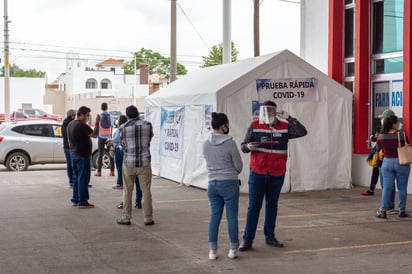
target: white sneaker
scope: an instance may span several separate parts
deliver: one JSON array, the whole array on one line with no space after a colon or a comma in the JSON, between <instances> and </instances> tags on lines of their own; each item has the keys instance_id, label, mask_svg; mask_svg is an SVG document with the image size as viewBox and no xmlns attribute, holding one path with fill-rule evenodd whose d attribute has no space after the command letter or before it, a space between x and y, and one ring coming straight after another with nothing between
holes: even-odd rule
<instances>
[{"instance_id":1,"label":"white sneaker","mask_svg":"<svg viewBox=\"0 0 412 274\"><path fill-rule=\"evenodd\" d=\"M230 249L228 255L229 258L232 259L236 259L237 257L237 255L238 249Z\"/></svg>"},{"instance_id":2,"label":"white sneaker","mask_svg":"<svg viewBox=\"0 0 412 274\"><path fill-rule=\"evenodd\" d=\"M216 251L212 252L214 251L209 251L209 260L216 260L217 259L217 255Z\"/></svg>"}]
</instances>

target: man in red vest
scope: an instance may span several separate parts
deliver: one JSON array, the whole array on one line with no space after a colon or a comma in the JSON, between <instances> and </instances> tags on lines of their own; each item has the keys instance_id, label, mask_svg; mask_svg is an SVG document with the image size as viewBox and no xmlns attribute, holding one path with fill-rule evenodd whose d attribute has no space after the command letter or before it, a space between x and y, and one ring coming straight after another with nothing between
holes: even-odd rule
<instances>
[{"instance_id":1,"label":"man in red vest","mask_svg":"<svg viewBox=\"0 0 412 274\"><path fill-rule=\"evenodd\" d=\"M275 229L278 207L279 196L283 185L286 169L288 142L289 139L306 136L307 132L306 128L296 119L292 117L285 111L277 112L277 105L271 101L265 101L260 108L259 120L254 120L248 128L244 140L241 144L241 150L245 153L251 152L250 160L249 191L249 203L245 228L242 242L239 248L240 251L245 251L251 248L254 240L260 212L264 196L266 201L265 211L264 232L266 244L276 247L283 247L284 245L277 240L274 233Z\"/></svg>"}]
</instances>

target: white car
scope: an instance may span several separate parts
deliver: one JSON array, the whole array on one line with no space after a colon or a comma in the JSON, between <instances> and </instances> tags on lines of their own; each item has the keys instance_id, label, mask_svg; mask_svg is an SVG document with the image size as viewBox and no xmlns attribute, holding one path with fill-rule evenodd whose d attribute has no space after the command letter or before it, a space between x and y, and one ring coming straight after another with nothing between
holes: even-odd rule
<instances>
[{"instance_id":1,"label":"white car","mask_svg":"<svg viewBox=\"0 0 412 274\"><path fill-rule=\"evenodd\" d=\"M63 147L63 140L61 128L62 123L52 120L29 120L31 121L8 122L4 122L0 124L0 163L6 166L9 171L26 171L30 165L41 164L62 163L66 163ZM97 168L97 138L92 138L93 147L92 150L92 165ZM110 162L109 154L106 150L103 159L103 168L109 168Z\"/></svg>"}]
</instances>

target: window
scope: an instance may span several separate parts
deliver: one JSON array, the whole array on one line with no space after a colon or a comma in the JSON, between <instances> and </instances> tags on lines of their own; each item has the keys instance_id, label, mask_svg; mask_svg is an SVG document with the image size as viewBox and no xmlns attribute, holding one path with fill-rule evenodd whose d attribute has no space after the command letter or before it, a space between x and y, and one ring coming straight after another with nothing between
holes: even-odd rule
<instances>
[{"instance_id":1,"label":"window","mask_svg":"<svg viewBox=\"0 0 412 274\"><path fill-rule=\"evenodd\" d=\"M111 84L110 80L106 79L103 79L101 82L101 89L111 89Z\"/></svg>"},{"instance_id":2,"label":"window","mask_svg":"<svg viewBox=\"0 0 412 274\"><path fill-rule=\"evenodd\" d=\"M348 62L344 64L344 74L345 72L344 76L346 77L350 76L354 76L354 62Z\"/></svg>"},{"instance_id":3,"label":"window","mask_svg":"<svg viewBox=\"0 0 412 274\"><path fill-rule=\"evenodd\" d=\"M27 118L27 117L24 112L16 112L16 118Z\"/></svg>"},{"instance_id":4,"label":"window","mask_svg":"<svg viewBox=\"0 0 412 274\"><path fill-rule=\"evenodd\" d=\"M47 136L48 132L46 132L47 128L43 128L45 127L42 125L28 125L24 126L23 132L18 132L21 133L22 133L26 135L35 136L39 136L44 137L42 136Z\"/></svg>"},{"instance_id":5,"label":"window","mask_svg":"<svg viewBox=\"0 0 412 274\"><path fill-rule=\"evenodd\" d=\"M24 133L24 130L25 126L17 126L13 128L12 127L12 131L22 134Z\"/></svg>"},{"instance_id":6,"label":"window","mask_svg":"<svg viewBox=\"0 0 412 274\"><path fill-rule=\"evenodd\" d=\"M47 113L39 109L33 109L33 113L36 115L40 116L47 115Z\"/></svg>"},{"instance_id":7,"label":"window","mask_svg":"<svg viewBox=\"0 0 412 274\"><path fill-rule=\"evenodd\" d=\"M346 58L350 57L354 57L355 34L355 10L352 6L352 8L345 8L344 29L344 57Z\"/></svg>"},{"instance_id":8,"label":"window","mask_svg":"<svg viewBox=\"0 0 412 274\"><path fill-rule=\"evenodd\" d=\"M54 137L62 137L60 138L64 137L62 135L61 126L59 125L52 125L52 126Z\"/></svg>"},{"instance_id":9,"label":"window","mask_svg":"<svg viewBox=\"0 0 412 274\"><path fill-rule=\"evenodd\" d=\"M403 57L393 57L395 58L377 59L373 60L372 63L372 74L376 74L398 73L403 71Z\"/></svg>"},{"instance_id":10,"label":"window","mask_svg":"<svg viewBox=\"0 0 412 274\"><path fill-rule=\"evenodd\" d=\"M97 87L97 81L94 79L88 79L86 82L86 89L96 89Z\"/></svg>"},{"instance_id":11,"label":"window","mask_svg":"<svg viewBox=\"0 0 412 274\"><path fill-rule=\"evenodd\" d=\"M35 115L35 110L33 109L25 109L24 112L29 115Z\"/></svg>"},{"instance_id":12,"label":"window","mask_svg":"<svg viewBox=\"0 0 412 274\"><path fill-rule=\"evenodd\" d=\"M403 47L403 20L404 12L403 10L404 0L386 0L373 3L372 26L373 37L372 40L372 49L374 54L381 53L386 53L402 51Z\"/></svg>"}]
</instances>

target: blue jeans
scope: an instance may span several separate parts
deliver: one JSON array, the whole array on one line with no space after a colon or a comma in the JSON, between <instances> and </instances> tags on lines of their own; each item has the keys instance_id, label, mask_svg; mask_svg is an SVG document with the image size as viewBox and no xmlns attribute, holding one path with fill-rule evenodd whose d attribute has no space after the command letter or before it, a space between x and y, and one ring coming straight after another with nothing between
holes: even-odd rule
<instances>
[{"instance_id":1,"label":"blue jeans","mask_svg":"<svg viewBox=\"0 0 412 274\"><path fill-rule=\"evenodd\" d=\"M122 170L123 158L123 151L117 148L115 150L115 163L118 177L117 178L117 185L119 186L123 186ZM136 203L139 202L141 202L142 198L142 193L139 182L138 176L137 175L135 180L136 190Z\"/></svg>"},{"instance_id":2,"label":"blue jeans","mask_svg":"<svg viewBox=\"0 0 412 274\"><path fill-rule=\"evenodd\" d=\"M239 197L239 180L211 180L208 184L208 188L207 192L210 204L210 216L208 228L208 241L210 250L217 250L218 246L217 244L220 221L223 213L224 206L226 206L226 216L231 249L235 249L239 247L238 228L238 219Z\"/></svg>"},{"instance_id":3,"label":"blue jeans","mask_svg":"<svg viewBox=\"0 0 412 274\"><path fill-rule=\"evenodd\" d=\"M387 203L388 209L394 210L393 209L395 208L394 204L396 191L395 192L395 188L393 188L393 189L389 196L390 198L388 204ZM383 180L382 169L380 166L379 171L379 175L381 179L380 183L381 185L382 195L383 193Z\"/></svg>"},{"instance_id":4,"label":"blue jeans","mask_svg":"<svg viewBox=\"0 0 412 274\"><path fill-rule=\"evenodd\" d=\"M381 168L383 179L383 189L381 203L381 210L386 210L390 209L391 204L391 196L395 189L395 178L396 182L398 191L398 197L399 209L401 212L406 210L408 180L410 172L410 165L399 165L399 158L384 158L383 163Z\"/></svg>"},{"instance_id":5,"label":"blue jeans","mask_svg":"<svg viewBox=\"0 0 412 274\"><path fill-rule=\"evenodd\" d=\"M64 152L66 160L66 164L67 174L69 180L69 184L72 185L74 180L73 179L73 175L72 164L71 160L70 149L68 148L64 148Z\"/></svg>"},{"instance_id":6,"label":"blue jeans","mask_svg":"<svg viewBox=\"0 0 412 274\"><path fill-rule=\"evenodd\" d=\"M248 183L249 187L249 204L247 214L246 224L243 239L245 241L252 244L255 237L261 207L262 206L264 196L266 201L264 227L264 233L266 242L275 238L274 230L275 230L278 208L278 202L280 194L284 181L284 175L280 176L260 175L250 171L249 179Z\"/></svg>"},{"instance_id":7,"label":"blue jeans","mask_svg":"<svg viewBox=\"0 0 412 274\"><path fill-rule=\"evenodd\" d=\"M98 163L97 171L100 172L101 172L102 166L102 161L104 153L104 150L107 139L98 137L98 158L97 165ZM113 172L114 170L114 162L113 158L109 156L110 162L110 171Z\"/></svg>"},{"instance_id":8,"label":"blue jeans","mask_svg":"<svg viewBox=\"0 0 412 274\"><path fill-rule=\"evenodd\" d=\"M122 172L123 156L123 152L121 149L117 148L115 148L115 162L117 173L117 185L122 186L123 186Z\"/></svg>"},{"instance_id":9,"label":"blue jeans","mask_svg":"<svg viewBox=\"0 0 412 274\"><path fill-rule=\"evenodd\" d=\"M71 200L73 204L77 204L78 206L87 204L89 199L88 182L89 184L90 178L91 169L90 162L90 157L82 157L74 155L71 155L74 180L73 183L73 196Z\"/></svg>"}]
</instances>

